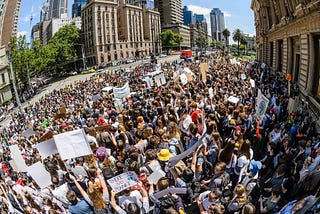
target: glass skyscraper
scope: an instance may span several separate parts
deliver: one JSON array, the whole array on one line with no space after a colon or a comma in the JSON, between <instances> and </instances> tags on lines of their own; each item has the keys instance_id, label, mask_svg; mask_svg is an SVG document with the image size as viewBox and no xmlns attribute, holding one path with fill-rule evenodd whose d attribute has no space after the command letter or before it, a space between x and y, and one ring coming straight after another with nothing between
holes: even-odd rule
<instances>
[{"instance_id":1,"label":"glass skyscraper","mask_svg":"<svg viewBox=\"0 0 320 214\"><path fill-rule=\"evenodd\" d=\"M72 17L80 17L81 15L81 10L86 4L87 0L74 0L74 2L72 6Z\"/></svg>"}]
</instances>

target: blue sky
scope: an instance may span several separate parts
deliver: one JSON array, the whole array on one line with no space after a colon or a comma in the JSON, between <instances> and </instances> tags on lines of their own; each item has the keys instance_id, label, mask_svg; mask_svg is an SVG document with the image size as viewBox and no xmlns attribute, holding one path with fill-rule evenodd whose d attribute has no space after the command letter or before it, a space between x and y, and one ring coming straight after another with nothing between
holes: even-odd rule
<instances>
[{"instance_id":1,"label":"blue sky","mask_svg":"<svg viewBox=\"0 0 320 214\"><path fill-rule=\"evenodd\" d=\"M205 14L207 19L208 25L210 21L209 14L212 8L220 8L225 14L225 21L226 27L230 30L231 34L237 27L245 33L251 34L255 34L254 21L253 11L250 8L251 0L183 0L182 3L183 6L188 6L194 13L201 14ZM33 18L32 24L39 22L40 18L40 8L45 0L22 0L22 6L20 12L18 27L18 32L21 34L25 34L29 39L31 30L30 27L30 17L32 14ZM69 11L70 11L73 1L74 0L69 0Z\"/></svg>"}]
</instances>

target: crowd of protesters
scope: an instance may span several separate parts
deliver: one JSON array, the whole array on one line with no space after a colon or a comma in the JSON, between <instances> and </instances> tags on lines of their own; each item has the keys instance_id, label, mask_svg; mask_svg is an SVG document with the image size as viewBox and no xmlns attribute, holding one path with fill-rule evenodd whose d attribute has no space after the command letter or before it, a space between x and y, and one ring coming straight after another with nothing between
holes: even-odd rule
<instances>
[{"instance_id":1,"label":"crowd of protesters","mask_svg":"<svg viewBox=\"0 0 320 214\"><path fill-rule=\"evenodd\" d=\"M294 112L287 112L289 99L287 83L284 76L259 63L242 62L233 64L219 53L201 58L203 62L207 62L209 66L206 81L202 81L199 62L183 63L165 63L160 66L165 74L167 84L160 87L154 86L150 87L143 79L146 74L153 71L153 67L138 66L132 72L118 71L93 76L85 81L79 81L60 90L52 91L36 103L25 108L25 112L12 114L9 126L1 128L0 208L2 213L72 213L76 214L99 213L141 214L146 213L162 214L187 213L319 213L320 149L320 136L317 132L315 122L308 110L308 104L301 99ZM71 131L77 129L84 129L93 154L64 161L56 154L43 159L35 147L48 132L55 134ZM16 172L8 162L13 158L8 147L17 144L27 165L41 161L51 176L51 185L41 190L28 173ZM126 171L134 171L140 179L137 185L116 194L108 184L107 180ZM121 106L115 106L112 93L102 94L101 89L107 86L122 86L128 81L132 92ZM266 112L262 118L256 118L256 109L258 89L269 99L269 104ZM173 166L168 165L170 159L193 147L199 140L203 141L200 146ZM194 72L193 79L184 85L175 76L186 67ZM186 188L187 194L167 194L157 199L154 194L170 187ZM165 174L154 184L148 177L155 171L160 171ZM36 134L26 138L21 135L23 131L31 128ZM62 106L67 110L63 117L57 117ZM238 97L239 101L235 103L228 101L229 96ZM93 102L92 97L100 92L102 96ZM109 127L105 130L93 128L100 126ZM249 82L250 78L256 82L254 86ZM106 149L112 150L110 155Z\"/></svg>"}]
</instances>

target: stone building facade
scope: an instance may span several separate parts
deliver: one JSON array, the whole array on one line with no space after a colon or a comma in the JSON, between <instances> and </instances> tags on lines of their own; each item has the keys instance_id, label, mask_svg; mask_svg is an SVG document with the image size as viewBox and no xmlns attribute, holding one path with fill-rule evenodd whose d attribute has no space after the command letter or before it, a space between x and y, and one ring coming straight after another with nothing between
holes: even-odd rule
<instances>
[{"instance_id":1,"label":"stone building facade","mask_svg":"<svg viewBox=\"0 0 320 214\"><path fill-rule=\"evenodd\" d=\"M124 0L118 2L118 0L91 0L82 10L82 27L86 57L89 65L97 65L106 64L111 61L116 61L137 58L141 58L154 52L157 53L161 52L161 44L159 36L161 28L160 21L160 15L157 11L128 4L126 4Z\"/></svg>"},{"instance_id":2,"label":"stone building facade","mask_svg":"<svg viewBox=\"0 0 320 214\"><path fill-rule=\"evenodd\" d=\"M300 93L310 104L314 114L319 118L320 116L320 0L252 0L251 7L254 12L255 17L256 37L256 45L257 59L268 64L274 71L281 72L285 74L291 74L292 78L292 83L298 85Z\"/></svg>"}]
</instances>

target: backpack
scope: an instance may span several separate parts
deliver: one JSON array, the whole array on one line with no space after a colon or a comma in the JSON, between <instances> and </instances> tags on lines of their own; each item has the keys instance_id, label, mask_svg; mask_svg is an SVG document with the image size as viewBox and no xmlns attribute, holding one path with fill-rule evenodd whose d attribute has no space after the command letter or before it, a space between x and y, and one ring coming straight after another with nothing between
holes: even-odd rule
<instances>
[{"instance_id":1,"label":"backpack","mask_svg":"<svg viewBox=\"0 0 320 214\"><path fill-rule=\"evenodd\" d=\"M155 202L155 209L158 209L160 214L166 214L168 209L173 208L175 208L175 203L173 199L169 196L165 196L159 199Z\"/></svg>"}]
</instances>

